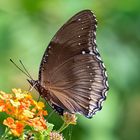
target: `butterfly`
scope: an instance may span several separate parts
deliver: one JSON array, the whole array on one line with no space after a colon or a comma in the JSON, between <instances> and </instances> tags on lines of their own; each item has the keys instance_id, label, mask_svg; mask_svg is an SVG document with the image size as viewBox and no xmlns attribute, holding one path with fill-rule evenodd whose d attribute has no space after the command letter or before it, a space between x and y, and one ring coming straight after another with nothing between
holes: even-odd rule
<instances>
[{"instance_id":1,"label":"butterfly","mask_svg":"<svg viewBox=\"0 0 140 140\"><path fill-rule=\"evenodd\" d=\"M68 112L73 114L80 113L88 118L92 118L96 111L100 110L102 106L102 102L106 99L106 93L109 88L107 79L106 70L103 62L98 51L96 43L96 33L97 23L96 16L89 10L83 10L75 15L66 22L58 31L52 39L47 48L43 56L40 66L38 80L28 80L31 85L35 87L35 88L39 93L52 107L54 109L62 116L64 112Z\"/></svg>"}]
</instances>

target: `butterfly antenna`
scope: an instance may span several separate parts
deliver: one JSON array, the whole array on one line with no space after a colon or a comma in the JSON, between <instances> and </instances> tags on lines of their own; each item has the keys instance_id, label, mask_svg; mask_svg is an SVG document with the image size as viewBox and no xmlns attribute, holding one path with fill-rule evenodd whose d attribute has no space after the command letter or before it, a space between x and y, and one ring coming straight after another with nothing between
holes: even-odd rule
<instances>
[{"instance_id":1,"label":"butterfly antenna","mask_svg":"<svg viewBox=\"0 0 140 140\"><path fill-rule=\"evenodd\" d=\"M14 64L16 67L17 68L28 77L31 79L33 78L29 75L28 74L27 72L22 70L12 59L9 60L13 63L11 64Z\"/></svg>"},{"instance_id":2,"label":"butterfly antenna","mask_svg":"<svg viewBox=\"0 0 140 140\"><path fill-rule=\"evenodd\" d=\"M30 74L21 60L19 60L20 63L25 71L32 80L33 80L32 76Z\"/></svg>"}]
</instances>

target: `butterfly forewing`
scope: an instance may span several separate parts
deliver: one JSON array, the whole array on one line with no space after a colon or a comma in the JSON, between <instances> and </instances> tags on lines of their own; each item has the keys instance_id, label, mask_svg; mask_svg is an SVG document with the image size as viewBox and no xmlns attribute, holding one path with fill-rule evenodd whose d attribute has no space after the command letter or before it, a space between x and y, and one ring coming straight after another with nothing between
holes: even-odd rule
<instances>
[{"instance_id":1,"label":"butterfly forewing","mask_svg":"<svg viewBox=\"0 0 140 140\"><path fill-rule=\"evenodd\" d=\"M90 10L86 10L80 12L71 18L67 23L63 25L53 38L45 52L41 62L39 74L39 81L42 87L45 87L46 90L49 90L51 98L50 103L61 108L65 111L72 113L80 113L88 117L92 117L95 112L101 108L101 104L104 99L105 101L105 94L108 88L107 81L107 77L105 72L105 68L101 59L98 51L96 47L96 30L97 22L95 17Z\"/></svg>"}]
</instances>

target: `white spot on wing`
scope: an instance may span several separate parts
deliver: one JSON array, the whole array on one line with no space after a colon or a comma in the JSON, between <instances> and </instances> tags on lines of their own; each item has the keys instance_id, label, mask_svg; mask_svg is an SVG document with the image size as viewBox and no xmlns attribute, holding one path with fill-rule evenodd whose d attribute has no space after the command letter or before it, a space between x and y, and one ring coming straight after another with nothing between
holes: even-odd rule
<instances>
[{"instance_id":1,"label":"white spot on wing","mask_svg":"<svg viewBox=\"0 0 140 140\"><path fill-rule=\"evenodd\" d=\"M91 51L88 53L94 55L93 51Z\"/></svg>"},{"instance_id":2,"label":"white spot on wing","mask_svg":"<svg viewBox=\"0 0 140 140\"><path fill-rule=\"evenodd\" d=\"M83 51L82 50L82 54L85 54L87 52Z\"/></svg>"},{"instance_id":3,"label":"white spot on wing","mask_svg":"<svg viewBox=\"0 0 140 140\"><path fill-rule=\"evenodd\" d=\"M105 68L104 62L103 64L102 62L102 66ZM105 75L107 78L107 74L105 70Z\"/></svg>"},{"instance_id":4,"label":"white spot on wing","mask_svg":"<svg viewBox=\"0 0 140 140\"><path fill-rule=\"evenodd\" d=\"M98 49L97 48L96 46L95 48L96 52L99 53Z\"/></svg>"},{"instance_id":5,"label":"white spot on wing","mask_svg":"<svg viewBox=\"0 0 140 140\"><path fill-rule=\"evenodd\" d=\"M102 61L101 60L101 57L100 56L96 56L98 60Z\"/></svg>"},{"instance_id":6,"label":"white spot on wing","mask_svg":"<svg viewBox=\"0 0 140 140\"><path fill-rule=\"evenodd\" d=\"M104 72L106 79L107 79L107 75L106 71ZM109 82L107 80L105 81Z\"/></svg>"},{"instance_id":7,"label":"white spot on wing","mask_svg":"<svg viewBox=\"0 0 140 140\"><path fill-rule=\"evenodd\" d=\"M89 90L92 90L92 88L89 88Z\"/></svg>"},{"instance_id":8,"label":"white spot on wing","mask_svg":"<svg viewBox=\"0 0 140 140\"><path fill-rule=\"evenodd\" d=\"M106 79L106 84L108 88L109 86L108 81Z\"/></svg>"},{"instance_id":9,"label":"white spot on wing","mask_svg":"<svg viewBox=\"0 0 140 140\"><path fill-rule=\"evenodd\" d=\"M94 107L95 106L91 105L88 107L90 108L89 112L91 113L94 108Z\"/></svg>"}]
</instances>

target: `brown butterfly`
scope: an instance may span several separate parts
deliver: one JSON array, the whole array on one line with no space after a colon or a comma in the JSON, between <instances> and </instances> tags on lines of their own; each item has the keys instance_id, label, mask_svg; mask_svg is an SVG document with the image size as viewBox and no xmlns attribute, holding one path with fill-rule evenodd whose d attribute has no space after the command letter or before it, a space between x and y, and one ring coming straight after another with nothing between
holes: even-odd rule
<instances>
[{"instance_id":1,"label":"brown butterfly","mask_svg":"<svg viewBox=\"0 0 140 140\"><path fill-rule=\"evenodd\" d=\"M91 118L95 113L97 111L101 109L101 103L106 99L106 93L108 89L107 78L105 66L101 60L100 55L97 49L96 40L96 33L97 23L96 16L89 10L85 10L80 12L75 15L63 25L53 38L47 48L44 54L40 65L39 76L38 80L28 80L31 85L35 87L35 88L43 98L45 98L48 102L59 114L63 115L64 112L74 113L78 113L82 114L88 118Z\"/></svg>"}]
</instances>

